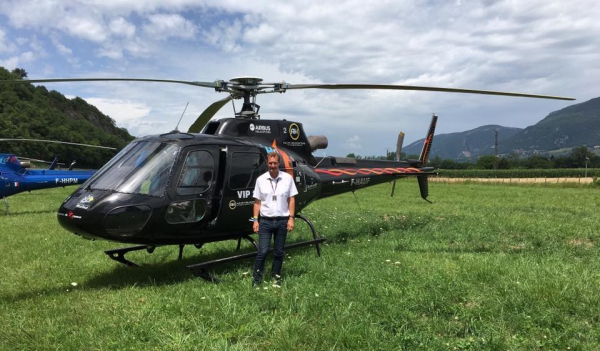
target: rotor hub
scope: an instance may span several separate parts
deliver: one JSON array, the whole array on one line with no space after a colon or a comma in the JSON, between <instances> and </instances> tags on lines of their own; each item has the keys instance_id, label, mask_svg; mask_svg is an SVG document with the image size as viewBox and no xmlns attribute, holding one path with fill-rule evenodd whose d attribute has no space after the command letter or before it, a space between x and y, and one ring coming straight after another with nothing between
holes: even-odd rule
<instances>
[{"instance_id":1,"label":"rotor hub","mask_svg":"<svg viewBox=\"0 0 600 351\"><path fill-rule=\"evenodd\" d=\"M231 83L247 86L248 85L256 85L260 84L263 80L262 78L254 77L236 77L231 79L228 81Z\"/></svg>"}]
</instances>

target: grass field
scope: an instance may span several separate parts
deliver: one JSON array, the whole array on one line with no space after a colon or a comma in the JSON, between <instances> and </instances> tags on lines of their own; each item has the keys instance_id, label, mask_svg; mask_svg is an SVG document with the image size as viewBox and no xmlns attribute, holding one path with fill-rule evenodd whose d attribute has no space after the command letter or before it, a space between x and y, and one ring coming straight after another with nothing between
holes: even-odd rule
<instances>
[{"instance_id":1,"label":"grass field","mask_svg":"<svg viewBox=\"0 0 600 351\"><path fill-rule=\"evenodd\" d=\"M251 288L250 270L252 259L214 267L222 283L213 285L191 275L184 266L235 251L235 241L205 245L201 250L186 248L183 261L177 261L177 248L158 248L151 256L144 252L132 253L130 258L143 266L131 269L109 259L102 251L124 245L84 240L63 230L57 223L55 209L74 188L20 194L10 198L11 216L0 216L0 350L600 350L600 242L599 189L584 187L543 187L532 185L430 184L431 205L420 199L415 180L398 181L395 198L390 198L388 184L316 202L303 211L315 224L320 235L328 239L319 259L312 247L287 252L282 289L265 284L259 291ZM308 230L301 225L291 238L308 236Z\"/></svg>"}]
</instances>

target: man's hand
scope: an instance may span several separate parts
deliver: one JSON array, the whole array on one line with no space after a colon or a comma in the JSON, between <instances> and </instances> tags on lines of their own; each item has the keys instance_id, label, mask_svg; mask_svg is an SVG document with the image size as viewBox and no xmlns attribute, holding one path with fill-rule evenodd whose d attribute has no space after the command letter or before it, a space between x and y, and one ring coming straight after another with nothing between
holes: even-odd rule
<instances>
[{"instance_id":1,"label":"man's hand","mask_svg":"<svg viewBox=\"0 0 600 351\"><path fill-rule=\"evenodd\" d=\"M291 217L290 215L290 217L287 224L287 230L289 231L293 231L295 225L295 221L294 217Z\"/></svg>"},{"instance_id":2,"label":"man's hand","mask_svg":"<svg viewBox=\"0 0 600 351\"><path fill-rule=\"evenodd\" d=\"M258 220L255 220L253 223L253 231L256 233L258 233L259 229L259 224Z\"/></svg>"}]
</instances>

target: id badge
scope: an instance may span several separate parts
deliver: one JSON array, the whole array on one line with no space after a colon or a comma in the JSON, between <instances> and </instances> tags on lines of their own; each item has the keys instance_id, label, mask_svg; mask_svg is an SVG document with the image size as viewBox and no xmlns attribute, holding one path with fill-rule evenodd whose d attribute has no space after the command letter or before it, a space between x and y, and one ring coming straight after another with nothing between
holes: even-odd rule
<instances>
[{"instance_id":1,"label":"id badge","mask_svg":"<svg viewBox=\"0 0 600 351\"><path fill-rule=\"evenodd\" d=\"M276 202L277 200L277 196L275 195L272 196L272 201Z\"/></svg>"}]
</instances>

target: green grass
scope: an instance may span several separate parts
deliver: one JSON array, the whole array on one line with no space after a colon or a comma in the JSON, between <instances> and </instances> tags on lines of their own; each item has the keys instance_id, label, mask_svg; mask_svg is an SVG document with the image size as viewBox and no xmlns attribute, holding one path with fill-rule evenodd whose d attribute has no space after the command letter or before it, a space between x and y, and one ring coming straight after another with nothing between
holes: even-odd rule
<instances>
[{"instance_id":1,"label":"green grass","mask_svg":"<svg viewBox=\"0 0 600 351\"><path fill-rule=\"evenodd\" d=\"M600 242L599 189L590 188L561 188L475 184L430 184L430 205L419 198L416 180L398 181L395 198L390 198L387 184L344 195L312 203L303 213L313 220L319 234L328 238L318 259L313 248L291 250L285 263L283 288L278 289L266 284L259 290L252 289L249 275L252 259L213 267L222 284L210 284L191 275L184 266L235 251L235 241L206 245L200 250L186 247L183 261L177 261L177 248L159 248L151 255L141 251L129 255L143 266L130 269L111 260L101 251L123 246L115 243L86 241L63 230L56 221L56 208L73 189L55 189L11 196L11 217L0 217L0 321L0 350L441 350L600 350ZM301 221L289 241L310 235Z\"/></svg>"}]
</instances>

